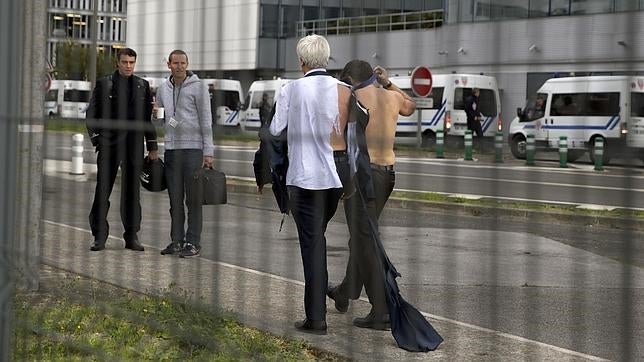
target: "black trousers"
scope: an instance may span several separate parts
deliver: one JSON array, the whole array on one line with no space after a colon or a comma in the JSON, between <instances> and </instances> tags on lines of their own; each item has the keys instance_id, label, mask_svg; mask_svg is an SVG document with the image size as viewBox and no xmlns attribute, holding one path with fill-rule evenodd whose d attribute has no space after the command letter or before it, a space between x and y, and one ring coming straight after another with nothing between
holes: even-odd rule
<instances>
[{"instance_id":1,"label":"black trousers","mask_svg":"<svg viewBox=\"0 0 644 362\"><path fill-rule=\"evenodd\" d=\"M483 137L483 132L481 124L481 122L476 120L468 120L467 123L467 128L472 131L472 135L478 137Z\"/></svg>"},{"instance_id":2,"label":"black trousers","mask_svg":"<svg viewBox=\"0 0 644 362\"><path fill-rule=\"evenodd\" d=\"M121 168L120 214L124 229L123 239L127 242L137 240L137 234L140 229L141 219L140 188L140 175L143 159L142 139L139 146L125 141L110 145L99 145L97 159L97 180L93 204L89 216L90 227L95 240L105 242L109 234L109 226L107 217L110 206L109 198L112 192L119 167Z\"/></svg>"},{"instance_id":3,"label":"black trousers","mask_svg":"<svg viewBox=\"0 0 644 362\"><path fill-rule=\"evenodd\" d=\"M321 321L326 319L326 293L328 281L325 234L328 223L335 213L343 189L310 190L288 185L289 205L298 230L305 281L305 290L304 301L306 318L310 320Z\"/></svg>"},{"instance_id":4,"label":"black trousers","mask_svg":"<svg viewBox=\"0 0 644 362\"><path fill-rule=\"evenodd\" d=\"M369 218L376 223L395 185L395 172L392 168L386 169L372 164L372 175L376 199L363 202L362 197L357 193L347 200L344 200L344 207L350 234L349 247L350 253L345 276L338 288L339 293L351 299L359 299L363 285L372 305L374 313L380 315L388 313L385 294L385 285L383 265L376 248L376 242L372 234L372 229L369 223Z\"/></svg>"}]
</instances>

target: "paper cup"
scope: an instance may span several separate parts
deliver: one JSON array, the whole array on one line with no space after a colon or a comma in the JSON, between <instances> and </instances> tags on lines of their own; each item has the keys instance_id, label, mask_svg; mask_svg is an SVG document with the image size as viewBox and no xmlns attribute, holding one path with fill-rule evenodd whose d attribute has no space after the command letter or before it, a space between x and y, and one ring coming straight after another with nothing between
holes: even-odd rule
<instances>
[{"instance_id":1,"label":"paper cup","mask_svg":"<svg viewBox=\"0 0 644 362\"><path fill-rule=\"evenodd\" d=\"M163 119L165 118L164 109L163 107L158 107L156 113L156 118L159 119Z\"/></svg>"}]
</instances>

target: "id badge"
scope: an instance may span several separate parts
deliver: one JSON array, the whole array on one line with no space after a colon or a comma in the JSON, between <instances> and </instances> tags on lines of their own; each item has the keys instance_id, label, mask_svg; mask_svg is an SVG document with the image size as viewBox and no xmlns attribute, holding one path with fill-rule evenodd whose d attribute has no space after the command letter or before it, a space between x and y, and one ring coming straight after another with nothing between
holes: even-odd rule
<instances>
[{"instance_id":1,"label":"id badge","mask_svg":"<svg viewBox=\"0 0 644 362\"><path fill-rule=\"evenodd\" d=\"M172 116L168 122L169 125L174 128L178 125L179 122L173 117Z\"/></svg>"}]
</instances>

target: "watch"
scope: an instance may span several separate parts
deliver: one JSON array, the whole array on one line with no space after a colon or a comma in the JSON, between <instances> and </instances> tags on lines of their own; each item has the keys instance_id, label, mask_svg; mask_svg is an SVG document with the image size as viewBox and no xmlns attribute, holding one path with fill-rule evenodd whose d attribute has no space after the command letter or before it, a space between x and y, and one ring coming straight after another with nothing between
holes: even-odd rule
<instances>
[{"instance_id":1,"label":"watch","mask_svg":"<svg viewBox=\"0 0 644 362\"><path fill-rule=\"evenodd\" d=\"M384 89L388 89L392 86L392 82L390 81L389 80L388 84L384 85L383 87Z\"/></svg>"}]
</instances>

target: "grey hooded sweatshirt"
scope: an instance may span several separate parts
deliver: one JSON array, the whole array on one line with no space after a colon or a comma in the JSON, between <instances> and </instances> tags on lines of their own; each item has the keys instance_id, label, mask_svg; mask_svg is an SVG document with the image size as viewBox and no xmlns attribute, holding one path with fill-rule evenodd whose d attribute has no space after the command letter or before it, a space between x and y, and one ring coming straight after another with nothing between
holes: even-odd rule
<instances>
[{"instance_id":1,"label":"grey hooded sweatshirt","mask_svg":"<svg viewBox=\"0 0 644 362\"><path fill-rule=\"evenodd\" d=\"M165 107L165 118L164 122L165 136L165 149L169 150L182 149L202 149L204 156L214 156L214 151L212 127L212 117L209 92L206 85L200 80L196 74L188 73L187 77L181 85L175 87L171 77L161 84L157 90L156 99L157 107ZM172 117L177 122L170 122Z\"/></svg>"}]
</instances>

